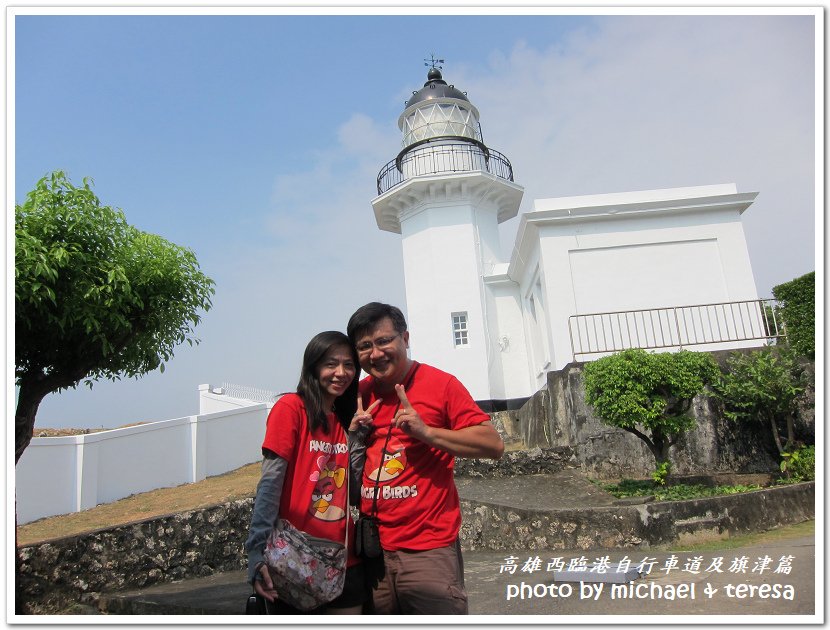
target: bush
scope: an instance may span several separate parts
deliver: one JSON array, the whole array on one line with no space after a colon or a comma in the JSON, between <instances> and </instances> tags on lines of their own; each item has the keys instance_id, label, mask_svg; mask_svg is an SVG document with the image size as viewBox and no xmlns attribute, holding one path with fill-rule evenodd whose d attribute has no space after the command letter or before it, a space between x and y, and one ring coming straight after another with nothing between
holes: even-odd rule
<instances>
[{"instance_id":1,"label":"bush","mask_svg":"<svg viewBox=\"0 0 830 630\"><path fill-rule=\"evenodd\" d=\"M801 447L792 451L786 452L782 455L781 471L784 472L788 481L793 482L811 481L815 479L815 447L811 445Z\"/></svg>"},{"instance_id":2,"label":"bush","mask_svg":"<svg viewBox=\"0 0 830 630\"><path fill-rule=\"evenodd\" d=\"M665 485L671 469L671 464L669 461L657 463L655 470L652 474L651 477L654 482L655 483L661 486Z\"/></svg>"},{"instance_id":3,"label":"bush","mask_svg":"<svg viewBox=\"0 0 830 630\"><path fill-rule=\"evenodd\" d=\"M788 343L797 352L812 359L815 354L815 272L811 272L798 278L774 287L772 291L774 296L781 304L781 316L785 324Z\"/></svg>"},{"instance_id":4,"label":"bush","mask_svg":"<svg viewBox=\"0 0 830 630\"><path fill-rule=\"evenodd\" d=\"M794 419L798 408L798 397L804 390L804 370L792 351L766 348L749 354L733 353L727 361L725 370L714 384L715 391L724 405L724 415L732 421L759 421L768 424L780 456L791 450L795 443Z\"/></svg>"}]
</instances>

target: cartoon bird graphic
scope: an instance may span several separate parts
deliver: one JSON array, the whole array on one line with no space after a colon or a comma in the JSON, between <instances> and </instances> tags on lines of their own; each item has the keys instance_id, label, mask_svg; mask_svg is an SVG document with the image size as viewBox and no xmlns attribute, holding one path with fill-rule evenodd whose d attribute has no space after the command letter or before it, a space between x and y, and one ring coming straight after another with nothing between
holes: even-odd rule
<instances>
[{"instance_id":1,"label":"cartoon bird graphic","mask_svg":"<svg viewBox=\"0 0 830 630\"><path fill-rule=\"evenodd\" d=\"M375 481L376 479L380 482L387 481L394 479L400 475L406 467L407 460L404 446L399 442L393 440L389 442L387 449L383 454L380 465L366 475L370 481Z\"/></svg>"},{"instance_id":2,"label":"cartoon bird graphic","mask_svg":"<svg viewBox=\"0 0 830 630\"><path fill-rule=\"evenodd\" d=\"M342 487L345 481L346 469L342 467L338 468L333 464L329 465L329 457L321 456L318 460L318 466L322 470L313 472L308 479L315 483L311 496L311 504L308 511L313 517L326 521L336 521L345 517L345 510L339 506L333 504L332 501L337 490Z\"/></svg>"}]
</instances>

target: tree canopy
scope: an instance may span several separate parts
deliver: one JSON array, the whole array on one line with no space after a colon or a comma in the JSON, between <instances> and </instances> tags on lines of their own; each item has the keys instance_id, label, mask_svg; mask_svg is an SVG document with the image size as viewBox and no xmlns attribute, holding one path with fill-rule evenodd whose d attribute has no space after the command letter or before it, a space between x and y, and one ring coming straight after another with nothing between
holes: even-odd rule
<instances>
[{"instance_id":1,"label":"tree canopy","mask_svg":"<svg viewBox=\"0 0 830 630\"><path fill-rule=\"evenodd\" d=\"M122 210L102 205L86 177L80 187L73 186L63 171L56 171L38 181L22 205L15 206L15 374L19 392L16 419L16 462L30 441L38 406L46 394L104 378L136 377L163 367L172 358L174 348L183 342L198 343L193 331L213 302L214 282L202 273L193 251L129 225Z\"/></svg>"},{"instance_id":2,"label":"tree canopy","mask_svg":"<svg viewBox=\"0 0 830 630\"><path fill-rule=\"evenodd\" d=\"M696 421L689 413L693 400L717 375L717 366L708 354L686 351L653 354L641 349L631 349L587 363L584 370L586 401L604 423L626 430L644 441L654 456L659 469L668 470L670 449L686 431L694 427Z\"/></svg>"}]
</instances>

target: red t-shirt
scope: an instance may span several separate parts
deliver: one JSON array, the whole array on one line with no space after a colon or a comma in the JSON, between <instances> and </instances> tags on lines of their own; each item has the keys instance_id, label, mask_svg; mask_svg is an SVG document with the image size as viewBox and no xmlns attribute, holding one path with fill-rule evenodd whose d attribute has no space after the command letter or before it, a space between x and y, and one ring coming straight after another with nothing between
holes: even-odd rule
<instances>
[{"instance_id":1,"label":"red t-shirt","mask_svg":"<svg viewBox=\"0 0 830 630\"><path fill-rule=\"evenodd\" d=\"M328 415L329 433L311 432L302 398L292 393L281 397L269 412L265 438L261 448L271 451L288 462L280 503L279 516L310 535L343 543L348 509L347 482L349 459L346 433L332 412ZM349 566L358 561L353 553L354 526L349 522Z\"/></svg>"},{"instance_id":2,"label":"red t-shirt","mask_svg":"<svg viewBox=\"0 0 830 630\"><path fill-rule=\"evenodd\" d=\"M433 448L393 427L383 462L381 455L391 421L400 400L394 390L380 397L374 390L374 379L370 376L361 381L359 390L365 409L379 397L383 400L373 413L374 429L368 437L361 491L361 512L372 514L373 495L379 467L377 512L382 547L387 550L428 550L450 545L456 540L461 522L459 499L453 478L454 457L448 452ZM467 390L454 376L421 363L406 391L408 399L425 423L430 426L456 430L478 425L490 419L476 404Z\"/></svg>"}]
</instances>

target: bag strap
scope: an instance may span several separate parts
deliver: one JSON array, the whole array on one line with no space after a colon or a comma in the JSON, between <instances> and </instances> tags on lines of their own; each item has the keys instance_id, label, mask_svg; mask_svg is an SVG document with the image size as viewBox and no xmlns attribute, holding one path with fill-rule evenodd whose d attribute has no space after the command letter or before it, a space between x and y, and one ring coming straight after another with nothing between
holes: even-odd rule
<instances>
[{"instance_id":1,"label":"bag strap","mask_svg":"<svg viewBox=\"0 0 830 630\"><path fill-rule=\"evenodd\" d=\"M349 468L347 463L346 480L345 513L345 524L344 547L348 550L348 530L349 522L352 518L349 504L349 492L350 476L351 476Z\"/></svg>"},{"instance_id":2,"label":"bag strap","mask_svg":"<svg viewBox=\"0 0 830 630\"><path fill-rule=\"evenodd\" d=\"M400 399L393 412L392 416L383 447L381 451L381 465L383 457L387 452L387 449L394 423L394 418L401 405ZM374 487L372 509L370 515L374 519L377 514L377 507L379 478L381 473L381 467L379 464ZM415 360L404 386L404 390L411 386L416 372L420 364Z\"/></svg>"},{"instance_id":3,"label":"bag strap","mask_svg":"<svg viewBox=\"0 0 830 630\"><path fill-rule=\"evenodd\" d=\"M349 501L350 469L350 463L348 461L346 471L346 481L345 510L345 524L344 547L348 549L348 530L349 522L351 519L351 515ZM332 445L332 454L335 451L333 442Z\"/></svg>"}]
</instances>

